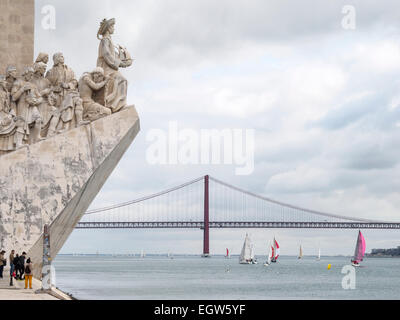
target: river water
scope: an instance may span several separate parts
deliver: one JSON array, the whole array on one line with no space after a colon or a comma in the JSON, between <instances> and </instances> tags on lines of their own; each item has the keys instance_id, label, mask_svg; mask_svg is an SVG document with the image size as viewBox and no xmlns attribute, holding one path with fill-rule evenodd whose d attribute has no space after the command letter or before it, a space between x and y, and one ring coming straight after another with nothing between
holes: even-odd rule
<instances>
[{"instance_id":1,"label":"river water","mask_svg":"<svg viewBox=\"0 0 400 320\"><path fill-rule=\"evenodd\" d=\"M172 259L160 256L142 258L136 257L117 257L101 256L58 256L54 261L57 287L81 300L226 300L250 300L289 299L337 299L342 300L353 299L357 300L372 299L400 299L400 259L390 258L366 258L362 268L356 268L356 289L345 290L342 286L342 281L346 274L342 274L342 268L349 263L350 257L322 257L321 261L316 261L315 257L306 257L299 261L296 257L280 257L279 262L268 267L264 267L262 262L266 257L258 257L260 265L240 265L237 257L226 258L222 257L203 258L190 256L184 257L177 256ZM327 269L328 264L332 265L331 270Z\"/></svg>"}]
</instances>

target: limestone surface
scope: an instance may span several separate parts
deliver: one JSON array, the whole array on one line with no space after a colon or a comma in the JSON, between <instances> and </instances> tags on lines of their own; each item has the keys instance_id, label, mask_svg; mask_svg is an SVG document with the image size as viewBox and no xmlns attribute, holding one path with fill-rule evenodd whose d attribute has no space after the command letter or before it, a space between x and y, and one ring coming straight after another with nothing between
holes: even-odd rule
<instances>
[{"instance_id":1,"label":"limestone surface","mask_svg":"<svg viewBox=\"0 0 400 320\"><path fill-rule=\"evenodd\" d=\"M34 0L0 0L0 27L1 31L0 40L0 72L2 75L9 64L15 65L20 73L24 67L32 64L34 52L34 19L35 5Z\"/></svg>"},{"instance_id":2,"label":"limestone surface","mask_svg":"<svg viewBox=\"0 0 400 320\"><path fill-rule=\"evenodd\" d=\"M51 255L55 257L113 170L140 130L140 122L135 108L130 106L114 114L48 139L18 150L0 157L0 247L9 253L13 248L17 252L26 251L36 265L42 261L43 253L43 243L42 234L45 223L50 225ZM40 278L42 268L38 267L34 269L36 278Z\"/></svg>"}]
</instances>

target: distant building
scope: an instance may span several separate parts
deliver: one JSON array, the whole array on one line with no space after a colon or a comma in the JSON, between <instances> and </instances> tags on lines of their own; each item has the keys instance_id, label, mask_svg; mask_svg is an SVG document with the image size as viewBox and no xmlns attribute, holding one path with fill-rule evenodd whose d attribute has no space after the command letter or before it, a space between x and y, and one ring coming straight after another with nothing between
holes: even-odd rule
<instances>
[{"instance_id":1,"label":"distant building","mask_svg":"<svg viewBox=\"0 0 400 320\"><path fill-rule=\"evenodd\" d=\"M400 246L396 247L398 248L386 249L372 249L371 254L368 256L400 256Z\"/></svg>"}]
</instances>

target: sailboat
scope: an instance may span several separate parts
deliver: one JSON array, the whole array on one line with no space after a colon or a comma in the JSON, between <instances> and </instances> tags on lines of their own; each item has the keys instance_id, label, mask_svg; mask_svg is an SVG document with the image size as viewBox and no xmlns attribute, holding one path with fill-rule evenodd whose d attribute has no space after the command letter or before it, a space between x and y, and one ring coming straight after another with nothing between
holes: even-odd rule
<instances>
[{"instance_id":1,"label":"sailboat","mask_svg":"<svg viewBox=\"0 0 400 320\"><path fill-rule=\"evenodd\" d=\"M140 258L145 258L145 254L143 249L141 252Z\"/></svg>"},{"instance_id":2,"label":"sailboat","mask_svg":"<svg viewBox=\"0 0 400 320\"><path fill-rule=\"evenodd\" d=\"M254 258L254 249L251 243L250 237L247 233L246 236L241 253L240 257L239 258L239 263L242 264L255 264L256 262Z\"/></svg>"},{"instance_id":3,"label":"sailboat","mask_svg":"<svg viewBox=\"0 0 400 320\"><path fill-rule=\"evenodd\" d=\"M320 261L321 259L321 249L319 248L317 259L317 261Z\"/></svg>"},{"instance_id":4,"label":"sailboat","mask_svg":"<svg viewBox=\"0 0 400 320\"><path fill-rule=\"evenodd\" d=\"M280 253L280 248L278 243L274 237L273 244L272 258L271 262L274 263L276 263Z\"/></svg>"},{"instance_id":5,"label":"sailboat","mask_svg":"<svg viewBox=\"0 0 400 320\"><path fill-rule=\"evenodd\" d=\"M251 248L251 253L250 255L251 259L250 259L252 264L256 264L258 263L256 258L255 257L254 250L254 246L252 243Z\"/></svg>"},{"instance_id":6,"label":"sailboat","mask_svg":"<svg viewBox=\"0 0 400 320\"><path fill-rule=\"evenodd\" d=\"M361 232L360 230L359 233L356 245L355 252L353 259L351 261L352 266L357 267L361 266L360 265L360 262L362 262L365 254L366 248L366 243L364 237Z\"/></svg>"},{"instance_id":7,"label":"sailboat","mask_svg":"<svg viewBox=\"0 0 400 320\"><path fill-rule=\"evenodd\" d=\"M228 247L226 250L226 254L225 258L229 259L230 257L230 253Z\"/></svg>"},{"instance_id":8,"label":"sailboat","mask_svg":"<svg viewBox=\"0 0 400 320\"><path fill-rule=\"evenodd\" d=\"M265 265L266 267L270 265L271 263L271 262L273 255L272 253L274 249L273 248L272 246L269 246L269 249L267 261L264 263L264 267Z\"/></svg>"},{"instance_id":9,"label":"sailboat","mask_svg":"<svg viewBox=\"0 0 400 320\"><path fill-rule=\"evenodd\" d=\"M298 259L302 259L303 255L303 252L301 244L300 246L300 250L299 254Z\"/></svg>"}]
</instances>

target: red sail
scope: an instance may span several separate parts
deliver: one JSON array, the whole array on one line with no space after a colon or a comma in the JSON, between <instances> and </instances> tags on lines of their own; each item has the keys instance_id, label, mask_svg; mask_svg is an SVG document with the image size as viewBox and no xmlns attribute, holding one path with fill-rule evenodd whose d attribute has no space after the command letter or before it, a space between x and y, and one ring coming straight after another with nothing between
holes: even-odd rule
<instances>
[{"instance_id":1,"label":"red sail","mask_svg":"<svg viewBox=\"0 0 400 320\"><path fill-rule=\"evenodd\" d=\"M278 243L275 239L276 253L275 252L276 256L275 259L279 259L278 258L280 254L280 248Z\"/></svg>"}]
</instances>

